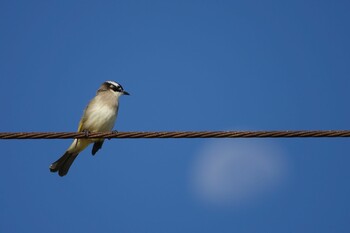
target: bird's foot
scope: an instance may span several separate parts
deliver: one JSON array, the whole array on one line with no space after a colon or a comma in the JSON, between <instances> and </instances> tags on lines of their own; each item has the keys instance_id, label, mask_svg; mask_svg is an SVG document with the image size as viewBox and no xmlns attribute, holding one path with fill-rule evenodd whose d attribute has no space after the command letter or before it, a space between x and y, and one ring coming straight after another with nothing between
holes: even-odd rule
<instances>
[{"instance_id":1,"label":"bird's foot","mask_svg":"<svg viewBox=\"0 0 350 233\"><path fill-rule=\"evenodd\" d=\"M83 129L84 135L87 139L88 138L90 134L90 131L85 129L84 131Z\"/></svg>"},{"instance_id":2,"label":"bird's foot","mask_svg":"<svg viewBox=\"0 0 350 233\"><path fill-rule=\"evenodd\" d=\"M114 134L117 134L119 132L116 130L112 130L113 135ZM109 141L111 138L108 138Z\"/></svg>"}]
</instances>

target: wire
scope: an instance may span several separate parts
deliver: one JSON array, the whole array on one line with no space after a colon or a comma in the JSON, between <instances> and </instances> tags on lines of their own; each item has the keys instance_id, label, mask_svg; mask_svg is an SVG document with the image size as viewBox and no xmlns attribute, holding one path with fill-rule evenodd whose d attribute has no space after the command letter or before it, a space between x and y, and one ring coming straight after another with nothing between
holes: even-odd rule
<instances>
[{"instance_id":1,"label":"wire","mask_svg":"<svg viewBox=\"0 0 350 233\"><path fill-rule=\"evenodd\" d=\"M90 139L99 138L104 138L108 139L117 138L128 138L132 139L139 138L294 138L301 137L299 138L324 137L350 137L350 130L313 130L291 131L286 131L171 131L149 132L4 132L0 133L0 139L58 139L81 138L86 138Z\"/></svg>"}]
</instances>

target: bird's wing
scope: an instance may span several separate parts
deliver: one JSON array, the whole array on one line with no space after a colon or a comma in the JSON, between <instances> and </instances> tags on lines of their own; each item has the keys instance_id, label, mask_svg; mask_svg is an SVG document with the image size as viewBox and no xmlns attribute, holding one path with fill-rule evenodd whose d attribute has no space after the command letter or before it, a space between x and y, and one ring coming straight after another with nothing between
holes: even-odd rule
<instances>
[{"instance_id":1,"label":"bird's wing","mask_svg":"<svg viewBox=\"0 0 350 233\"><path fill-rule=\"evenodd\" d=\"M82 118L79 123L78 130L78 132L82 132L83 130L83 126L84 118Z\"/></svg>"},{"instance_id":2,"label":"bird's wing","mask_svg":"<svg viewBox=\"0 0 350 233\"><path fill-rule=\"evenodd\" d=\"M78 128L78 132L84 132L82 131L87 130L83 127L84 125L84 124L86 121L86 113L88 109L88 106L84 111L83 116L82 116L80 121L79 124Z\"/></svg>"},{"instance_id":3,"label":"bird's wing","mask_svg":"<svg viewBox=\"0 0 350 233\"><path fill-rule=\"evenodd\" d=\"M87 129L84 128L84 123L85 123L87 119L86 118L87 111L89 110L89 106L90 106L94 99L92 99L89 103L84 110L83 115L81 118L80 123L79 121L78 132L82 132Z\"/></svg>"}]
</instances>

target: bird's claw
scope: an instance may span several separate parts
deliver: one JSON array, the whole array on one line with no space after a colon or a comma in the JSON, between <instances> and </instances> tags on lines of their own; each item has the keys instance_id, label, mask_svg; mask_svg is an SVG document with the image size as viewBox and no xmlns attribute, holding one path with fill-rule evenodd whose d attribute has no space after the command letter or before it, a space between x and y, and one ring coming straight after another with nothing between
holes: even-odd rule
<instances>
[{"instance_id":1,"label":"bird's claw","mask_svg":"<svg viewBox=\"0 0 350 233\"><path fill-rule=\"evenodd\" d=\"M90 134L90 131L85 129L84 131L83 129L84 135L87 139L88 138Z\"/></svg>"},{"instance_id":2,"label":"bird's claw","mask_svg":"<svg viewBox=\"0 0 350 233\"><path fill-rule=\"evenodd\" d=\"M113 134L117 134L119 132L117 130L113 130L112 132ZM109 141L111 138L108 138Z\"/></svg>"}]
</instances>

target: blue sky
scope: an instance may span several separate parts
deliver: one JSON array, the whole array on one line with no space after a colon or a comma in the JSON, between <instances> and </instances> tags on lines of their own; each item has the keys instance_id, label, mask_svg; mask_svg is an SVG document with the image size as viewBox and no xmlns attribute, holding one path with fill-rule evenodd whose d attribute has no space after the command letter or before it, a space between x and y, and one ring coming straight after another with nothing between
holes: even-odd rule
<instances>
[{"instance_id":1,"label":"blue sky","mask_svg":"<svg viewBox=\"0 0 350 233\"><path fill-rule=\"evenodd\" d=\"M112 80L119 82L132 96L121 97L121 105L115 129L121 131L202 130L303 130L349 129L350 44L349 15L350 3L346 1L248 1L0 1L0 95L2 110L0 117L1 131L75 131L84 108L102 82ZM81 153L66 177L62 178L49 172L49 165L61 155L70 144L70 140L22 140L0 141L2 161L0 172L0 232L202 232L350 232L349 138L323 139L118 139L107 141L95 157L91 156L91 147Z\"/></svg>"}]
</instances>

